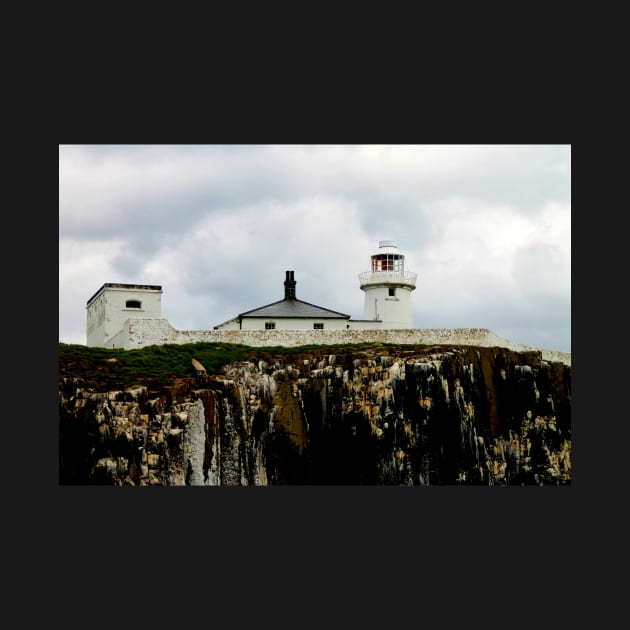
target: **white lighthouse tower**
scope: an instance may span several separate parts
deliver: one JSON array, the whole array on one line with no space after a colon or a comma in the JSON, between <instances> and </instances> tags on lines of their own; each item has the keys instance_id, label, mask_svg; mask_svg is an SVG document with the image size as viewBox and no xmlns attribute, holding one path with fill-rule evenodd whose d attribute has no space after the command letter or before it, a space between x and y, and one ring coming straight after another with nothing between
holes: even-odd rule
<instances>
[{"instance_id":1,"label":"white lighthouse tower","mask_svg":"<svg viewBox=\"0 0 630 630\"><path fill-rule=\"evenodd\" d=\"M371 264L370 271L359 274L360 288L365 292L364 313L365 320L381 321L381 329L406 329L413 328L413 320L411 302L411 293L415 288L417 274L405 270L404 263L405 256L399 252L394 240L380 240L378 251L371 256Z\"/></svg>"}]
</instances>

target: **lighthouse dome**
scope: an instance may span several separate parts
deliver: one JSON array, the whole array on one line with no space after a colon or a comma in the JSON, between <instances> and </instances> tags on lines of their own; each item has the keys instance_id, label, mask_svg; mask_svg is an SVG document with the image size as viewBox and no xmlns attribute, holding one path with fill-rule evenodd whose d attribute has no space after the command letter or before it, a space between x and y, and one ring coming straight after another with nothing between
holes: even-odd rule
<instances>
[{"instance_id":1,"label":"lighthouse dome","mask_svg":"<svg viewBox=\"0 0 630 630\"><path fill-rule=\"evenodd\" d=\"M395 240L379 240L379 253L398 253L398 249Z\"/></svg>"}]
</instances>

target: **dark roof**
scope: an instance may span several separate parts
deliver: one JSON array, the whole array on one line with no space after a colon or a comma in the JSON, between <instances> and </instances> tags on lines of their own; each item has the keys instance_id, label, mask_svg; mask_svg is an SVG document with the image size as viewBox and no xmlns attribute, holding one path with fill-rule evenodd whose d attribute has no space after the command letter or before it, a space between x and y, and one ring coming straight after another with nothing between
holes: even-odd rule
<instances>
[{"instance_id":1,"label":"dark roof","mask_svg":"<svg viewBox=\"0 0 630 630\"><path fill-rule=\"evenodd\" d=\"M311 304L298 299L286 298L275 302L240 314L239 317L291 318L340 318L349 319L350 315L345 314Z\"/></svg>"}]
</instances>

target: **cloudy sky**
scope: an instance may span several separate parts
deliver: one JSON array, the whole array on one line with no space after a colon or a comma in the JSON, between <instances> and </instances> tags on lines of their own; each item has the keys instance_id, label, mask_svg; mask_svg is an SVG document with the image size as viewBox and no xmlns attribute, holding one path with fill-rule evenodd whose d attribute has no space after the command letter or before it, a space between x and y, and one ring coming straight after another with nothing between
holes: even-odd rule
<instances>
[{"instance_id":1,"label":"cloudy sky","mask_svg":"<svg viewBox=\"0 0 630 630\"><path fill-rule=\"evenodd\" d=\"M405 258L405 269L419 274L412 298L414 328L482 327L507 339L540 348L571 352L571 145L59 145L59 342L86 344L86 301L106 282L162 285L162 315L177 329L208 329L246 311L283 298L285 271L294 269L298 299L363 319L364 293L359 289L358 274L366 270L380 240L394 239Z\"/></svg>"}]
</instances>

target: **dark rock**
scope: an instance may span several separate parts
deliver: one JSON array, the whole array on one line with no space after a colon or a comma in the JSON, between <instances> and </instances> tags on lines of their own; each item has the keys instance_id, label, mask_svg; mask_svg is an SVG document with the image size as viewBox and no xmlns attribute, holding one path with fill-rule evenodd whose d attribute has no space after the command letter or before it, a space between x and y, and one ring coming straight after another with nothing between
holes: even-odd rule
<instances>
[{"instance_id":1,"label":"dark rock","mask_svg":"<svg viewBox=\"0 0 630 630\"><path fill-rule=\"evenodd\" d=\"M263 363L244 362L228 365L223 376L204 375L203 382L194 377L163 390L130 389L113 394L88 390L80 378L63 378L60 382L60 484L163 485L313 485L569 485L571 481L571 366L542 361L540 352L517 352L503 348L435 346L424 350L385 346L371 349L334 348L282 355L270 352Z\"/></svg>"}]
</instances>

